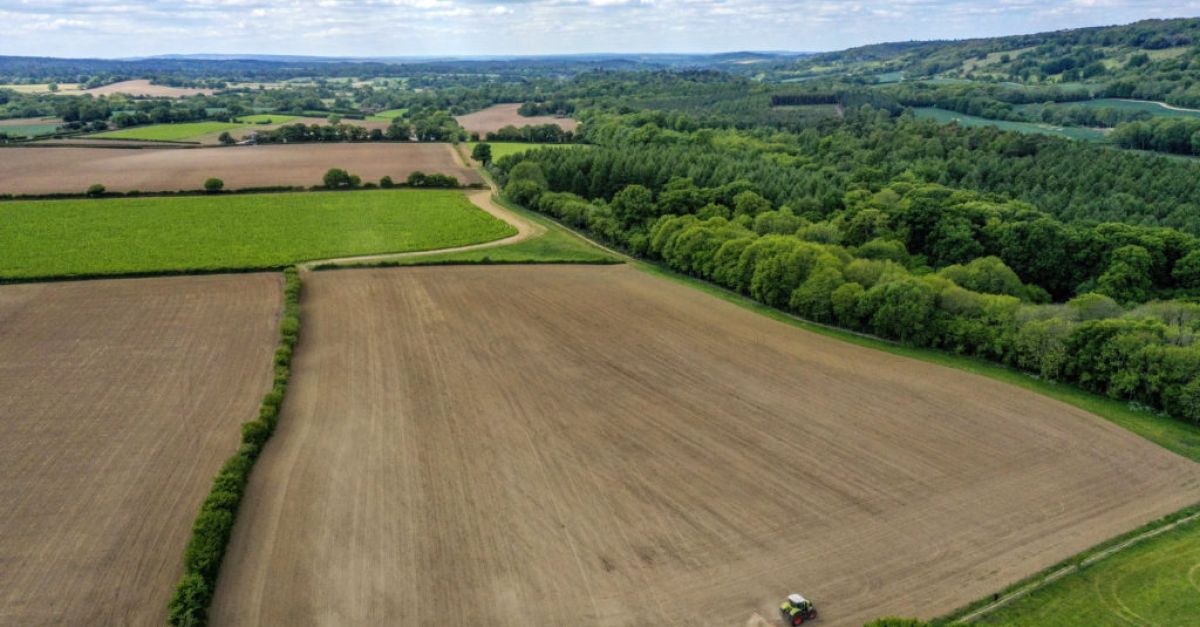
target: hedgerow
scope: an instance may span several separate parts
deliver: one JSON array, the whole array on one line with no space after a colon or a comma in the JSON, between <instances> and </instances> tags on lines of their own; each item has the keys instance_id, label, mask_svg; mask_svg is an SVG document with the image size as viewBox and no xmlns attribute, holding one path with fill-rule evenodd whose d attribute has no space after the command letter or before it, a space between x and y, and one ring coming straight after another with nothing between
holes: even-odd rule
<instances>
[{"instance_id":1,"label":"hedgerow","mask_svg":"<svg viewBox=\"0 0 1200 627\"><path fill-rule=\"evenodd\" d=\"M274 373L272 388L263 398L257 418L242 424L242 443L235 454L225 462L218 473L193 525L192 536L186 548L184 558L184 572L168 605L168 623L172 625L194 627L207 624L207 612L215 590L218 573L253 466L276 426L290 375L290 365L295 345L299 338L301 281L295 267L285 270L284 309L279 327L280 337L273 361Z\"/></svg>"}]
</instances>

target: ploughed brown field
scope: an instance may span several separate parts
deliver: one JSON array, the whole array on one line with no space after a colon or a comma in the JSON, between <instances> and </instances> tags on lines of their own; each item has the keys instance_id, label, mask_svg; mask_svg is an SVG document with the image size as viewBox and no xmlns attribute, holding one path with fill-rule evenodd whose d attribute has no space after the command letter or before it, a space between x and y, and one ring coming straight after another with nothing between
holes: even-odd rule
<instances>
[{"instance_id":1,"label":"ploughed brown field","mask_svg":"<svg viewBox=\"0 0 1200 627\"><path fill-rule=\"evenodd\" d=\"M94 183L104 184L110 191L165 191L200 189L208 177L223 179L226 190L266 186L319 186L327 169L338 167L360 176L364 182L377 181L387 174L400 183L415 170L454 175L463 183L482 183L478 173L463 166L455 157L450 144L406 143L330 143L325 144L236 146L204 149L161 150L73 147L28 147L0 149L0 193L39 194L62 192L81 193Z\"/></svg>"},{"instance_id":2,"label":"ploughed brown field","mask_svg":"<svg viewBox=\"0 0 1200 627\"><path fill-rule=\"evenodd\" d=\"M855 625L888 613L931 616L953 609L1141 523L1200 500L1200 467L1082 410L995 381L841 342L784 325L707 295L627 267L548 267L492 266L333 271L309 274L303 301L304 329L279 429L256 466L222 570L212 611L214 624L579 625L746 625L773 618L778 601L797 591L817 601L824 625Z\"/></svg>"},{"instance_id":3,"label":"ploughed brown field","mask_svg":"<svg viewBox=\"0 0 1200 627\"><path fill-rule=\"evenodd\" d=\"M202 94L211 95L215 90L204 88L186 88L152 84L148 79L137 79L118 82L86 90L81 93L96 95L105 95L124 94L137 97L182 97Z\"/></svg>"},{"instance_id":4,"label":"ploughed brown field","mask_svg":"<svg viewBox=\"0 0 1200 627\"><path fill-rule=\"evenodd\" d=\"M0 625L162 625L166 619L166 604L182 571L182 557L194 519L219 467L238 448L241 422L255 418L262 395L269 389L283 279L273 273L244 275L111 280L0 286L0 495Z\"/></svg>"},{"instance_id":5,"label":"ploughed brown field","mask_svg":"<svg viewBox=\"0 0 1200 627\"><path fill-rule=\"evenodd\" d=\"M517 127L553 124L560 126L563 130L574 131L578 126L578 122L571 118L562 118L554 116L522 116L517 112L521 105L517 103L507 103L494 105L480 111L465 115L455 117L459 124L469 132L476 132L482 135L491 132L495 132L506 126L513 126Z\"/></svg>"}]
</instances>

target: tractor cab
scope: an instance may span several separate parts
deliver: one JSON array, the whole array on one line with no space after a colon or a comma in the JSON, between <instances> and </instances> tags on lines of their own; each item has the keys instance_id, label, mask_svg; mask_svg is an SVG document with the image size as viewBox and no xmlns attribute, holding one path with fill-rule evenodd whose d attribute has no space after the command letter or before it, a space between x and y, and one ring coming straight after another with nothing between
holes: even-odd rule
<instances>
[{"instance_id":1,"label":"tractor cab","mask_svg":"<svg viewBox=\"0 0 1200 627\"><path fill-rule=\"evenodd\" d=\"M787 598L780 606L781 617L786 625L802 625L805 621L815 619L817 615L817 611L813 603L801 595L792 593Z\"/></svg>"}]
</instances>

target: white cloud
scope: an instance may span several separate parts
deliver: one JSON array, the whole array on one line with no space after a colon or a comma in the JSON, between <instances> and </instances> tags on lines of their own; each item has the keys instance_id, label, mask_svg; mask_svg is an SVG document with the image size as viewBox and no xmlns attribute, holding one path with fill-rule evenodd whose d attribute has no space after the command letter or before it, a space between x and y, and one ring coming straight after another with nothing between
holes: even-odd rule
<instances>
[{"instance_id":1,"label":"white cloud","mask_svg":"<svg viewBox=\"0 0 1200 627\"><path fill-rule=\"evenodd\" d=\"M1127 22L1148 17L1192 16L1200 14L1200 0L803 0L427 0L47 0L0 0L0 19L6 24L0 54L70 56L131 56L177 52L267 53L372 56L427 54L543 54L577 52L721 51L747 49L824 50L882 41L988 36Z\"/></svg>"}]
</instances>

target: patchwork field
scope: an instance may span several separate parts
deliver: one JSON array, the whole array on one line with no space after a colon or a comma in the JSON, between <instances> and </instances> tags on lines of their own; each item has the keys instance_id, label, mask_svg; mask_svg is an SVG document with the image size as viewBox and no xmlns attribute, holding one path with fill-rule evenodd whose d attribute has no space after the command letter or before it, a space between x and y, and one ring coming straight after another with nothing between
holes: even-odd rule
<instances>
[{"instance_id":1,"label":"patchwork field","mask_svg":"<svg viewBox=\"0 0 1200 627\"><path fill-rule=\"evenodd\" d=\"M0 193L28 194L81 193L94 183L104 184L110 191L171 191L183 189L199 189L208 177L224 179L226 190L265 186L311 186L320 184L328 168L339 167L361 176L364 181L377 181L387 174L399 182L416 170L454 175L463 183L482 183L479 173L465 167L457 160L449 144L405 143L332 143L328 144L239 146L207 149L169 150L45 147L0 148Z\"/></svg>"},{"instance_id":2,"label":"patchwork field","mask_svg":"<svg viewBox=\"0 0 1200 627\"><path fill-rule=\"evenodd\" d=\"M215 93L213 89L193 88L183 88L152 84L148 79L138 79L118 82L90 89L84 90L83 93L99 96L106 95L123 94L136 97L181 97Z\"/></svg>"},{"instance_id":3,"label":"patchwork field","mask_svg":"<svg viewBox=\"0 0 1200 627\"><path fill-rule=\"evenodd\" d=\"M386 121L390 122L393 119L404 115L409 110L406 108L401 108L397 109L392 109L381 111L368 117L368 120L377 121Z\"/></svg>"},{"instance_id":4,"label":"patchwork field","mask_svg":"<svg viewBox=\"0 0 1200 627\"><path fill-rule=\"evenodd\" d=\"M212 611L214 624L650 625L684 623L686 616L711 625L744 625L757 613L770 619L780 596L799 589L819 602L824 625L856 625L886 612L936 616L1121 532L1200 500L1200 467L1089 413L992 380L851 345L786 326L700 292L626 267L509 266L315 272L305 280L304 329L280 426L256 468L229 547Z\"/></svg>"},{"instance_id":5,"label":"patchwork field","mask_svg":"<svg viewBox=\"0 0 1200 627\"><path fill-rule=\"evenodd\" d=\"M1079 127L1062 127L1045 124L1039 124L998 120L989 119L931 107L921 107L912 109L914 115L919 118L931 119L944 123L955 122L964 127L981 126L992 126L1001 130L1050 135L1078 140L1099 142L1107 140L1104 132L1096 129Z\"/></svg>"},{"instance_id":6,"label":"patchwork field","mask_svg":"<svg viewBox=\"0 0 1200 627\"><path fill-rule=\"evenodd\" d=\"M256 416L261 396L269 388L282 281L278 275L260 274L0 286L0 419L5 435L0 440L0 600L0 624L26 627L45 625L162 625L166 617L166 601L182 569L182 553L197 511L219 466L239 444L239 423Z\"/></svg>"},{"instance_id":7,"label":"patchwork field","mask_svg":"<svg viewBox=\"0 0 1200 627\"><path fill-rule=\"evenodd\" d=\"M20 118L0 119L0 134L5 134L12 137L31 137L53 133L64 123L61 119L53 117L35 117L33 118Z\"/></svg>"},{"instance_id":8,"label":"patchwork field","mask_svg":"<svg viewBox=\"0 0 1200 627\"><path fill-rule=\"evenodd\" d=\"M522 116L517 112L521 105L517 103L507 103L494 105L480 111L461 116L454 116L459 124L469 132L476 132L482 135L491 132L495 132L506 126L512 125L518 127L536 125L554 124L560 126L563 130L573 131L578 127L578 123L575 119L550 116Z\"/></svg>"},{"instance_id":9,"label":"patchwork field","mask_svg":"<svg viewBox=\"0 0 1200 627\"><path fill-rule=\"evenodd\" d=\"M376 253L415 251L485 242L516 234L516 229L472 204L462 192L449 190L378 190L374 191L31 201L0 202L0 278L17 278L187 270L273 267L306 260Z\"/></svg>"},{"instance_id":10,"label":"patchwork field","mask_svg":"<svg viewBox=\"0 0 1200 627\"><path fill-rule=\"evenodd\" d=\"M186 123L160 124L134 127L104 132L88 136L93 138L108 139L120 139L158 141L183 141L192 139L202 135L244 129L248 125L235 123L219 122L194 122Z\"/></svg>"}]
</instances>

